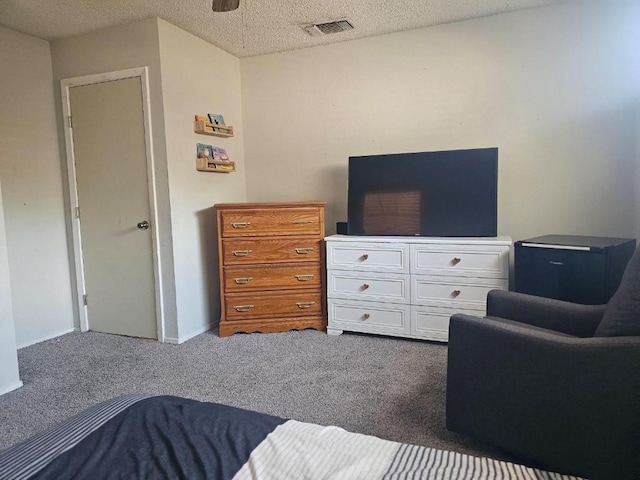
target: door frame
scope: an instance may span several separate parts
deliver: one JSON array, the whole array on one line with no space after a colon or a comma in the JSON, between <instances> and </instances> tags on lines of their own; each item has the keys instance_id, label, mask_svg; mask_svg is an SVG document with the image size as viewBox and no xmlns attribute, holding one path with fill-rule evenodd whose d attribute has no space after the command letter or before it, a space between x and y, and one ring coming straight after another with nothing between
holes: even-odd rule
<instances>
[{"instance_id":1,"label":"door frame","mask_svg":"<svg viewBox=\"0 0 640 480\"><path fill-rule=\"evenodd\" d=\"M73 130L70 124L71 120L70 88L131 78L139 78L141 83L148 189L148 197L151 220L151 228L156 314L157 336L159 342L165 342L165 318L162 297L161 263L158 224L157 195L155 175L150 107L148 68L145 66L123 70L70 78L60 80L61 90L63 123L65 139L68 187L70 208L69 215L71 225L73 256L75 267L76 302L78 307L80 331L84 332L89 330L89 322L87 307L84 303L84 296L86 292L80 226L78 193L74 152Z\"/></svg>"}]
</instances>

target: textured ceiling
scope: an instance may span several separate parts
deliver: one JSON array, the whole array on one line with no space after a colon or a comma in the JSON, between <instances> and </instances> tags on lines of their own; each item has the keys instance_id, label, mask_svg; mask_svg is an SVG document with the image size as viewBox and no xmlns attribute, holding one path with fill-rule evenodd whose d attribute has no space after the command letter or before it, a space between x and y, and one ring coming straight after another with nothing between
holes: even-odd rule
<instances>
[{"instance_id":1,"label":"textured ceiling","mask_svg":"<svg viewBox=\"0 0 640 480\"><path fill-rule=\"evenodd\" d=\"M0 0L0 25L47 40L52 40L157 16L238 57L245 57L290 50L378 35L557 3L562 0L241 0L239 10L223 13L214 13L211 9L211 0ZM335 20L349 18L355 26L355 30L317 37L311 36L300 27L305 24Z\"/></svg>"}]
</instances>

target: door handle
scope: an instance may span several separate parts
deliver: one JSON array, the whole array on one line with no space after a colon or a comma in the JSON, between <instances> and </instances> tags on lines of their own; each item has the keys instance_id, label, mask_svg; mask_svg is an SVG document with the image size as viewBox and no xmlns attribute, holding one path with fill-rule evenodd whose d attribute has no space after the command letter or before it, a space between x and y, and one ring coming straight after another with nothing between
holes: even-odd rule
<instances>
[{"instance_id":1,"label":"door handle","mask_svg":"<svg viewBox=\"0 0 640 480\"><path fill-rule=\"evenodd\" d=\"M149 229L150 225L148 221L145 220L138 223L137 224L137 228L142 230L146 230Z\"/></svg>"}]
</instances>

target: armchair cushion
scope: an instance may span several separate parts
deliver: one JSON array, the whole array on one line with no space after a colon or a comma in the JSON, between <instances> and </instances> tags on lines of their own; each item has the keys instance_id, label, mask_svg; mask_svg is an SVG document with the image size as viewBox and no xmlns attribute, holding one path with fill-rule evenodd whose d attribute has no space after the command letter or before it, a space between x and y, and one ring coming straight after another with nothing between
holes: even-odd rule
<instances>
[{"instance_id":1,"label":"armchair cushion","mask_svg":"<svg viewBox=\"0 0 640 480\"><path fill-rule=\"evenodd\" d=\"M605 309L603 317L593 336L601 337L610 336L640 336L640 248L638 248L626 266L619 288L610 300Z\"/></svg>"},{"instance_id":2,"label":"armchair cushion","mask_svg":"<svg viewBox=\"0 0 640 480\"><path fill-rule=\"evenodd\" d=\"M521 324L526 324L571 335L585 338L592 337L603 316L605 305L582 305L560 300L541 297L516 292L493 290L488 293L487 302L487 316L513 320Z\"/></svg>"},{"instance_id":3,"label":"armchair cushion","mask_svg":"<svg viewBox=\"0 0 640 480\"><path fill-rule=\"evenodd\" d=\"M530 332L538 332L544 334L550 334L556 337L564 337L577 338L577 336L566 333L559 331L541 327L536 325L528 324L505 318L488 316L483 318L485 318L494 322L505 325L509 325L513 326L517 328L526 328Z\"/></svg>"}]
</instances>

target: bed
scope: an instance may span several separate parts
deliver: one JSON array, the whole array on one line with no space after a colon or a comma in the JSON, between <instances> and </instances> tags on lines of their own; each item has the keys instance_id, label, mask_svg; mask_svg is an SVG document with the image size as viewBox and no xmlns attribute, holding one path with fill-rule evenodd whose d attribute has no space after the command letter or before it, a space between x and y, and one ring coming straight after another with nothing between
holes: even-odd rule
<instances>
[{"instance_id":1,"label":"bed","mask_svg":"<svg viewBox=\"0 0 640 480\"><path fill-rule=\"evenodd\" d=\"M179 397L132 394L121 396L94 406L62 423L0 453L0 479L218 479L222 480L275 479L504 479L572 479L576 478L491 459L385 440L372 436L352 433L335 426L324 426L286 419L215 403L202 402Z\"/></svg>"}]
</instances>

